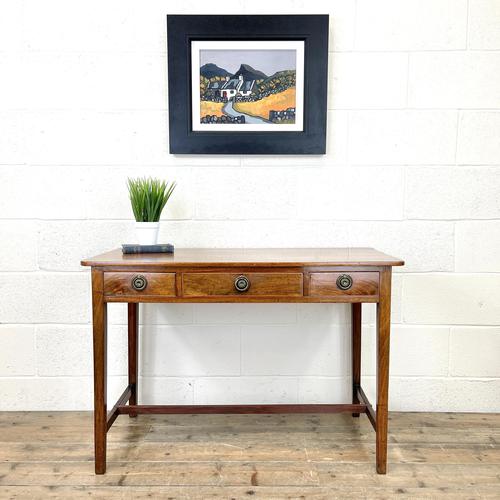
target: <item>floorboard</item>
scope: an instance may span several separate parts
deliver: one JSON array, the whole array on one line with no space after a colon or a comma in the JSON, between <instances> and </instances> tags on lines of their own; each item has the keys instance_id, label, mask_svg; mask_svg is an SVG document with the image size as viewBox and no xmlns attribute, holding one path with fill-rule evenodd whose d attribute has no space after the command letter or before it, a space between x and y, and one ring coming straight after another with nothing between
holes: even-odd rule
<instances>
[{"instance_id":1,"label":"floorboard","mask_svg":"<svg viewBox=\"0 0 500 500\"><path fill-rule=\"evenodd\" d=\"M90 412L2 412L0 416L0 499L156 498L181 499L338 499L355 498L476 499L500 499L500 414L394 413L390 414L389 457L388 475L377 475L374 468L375 436L367 418L352 419L349 415L144 415L132 419L120 415L108 436L108 472L101 477L93 474L92 416Z\"/></svg>"}]
</instances>

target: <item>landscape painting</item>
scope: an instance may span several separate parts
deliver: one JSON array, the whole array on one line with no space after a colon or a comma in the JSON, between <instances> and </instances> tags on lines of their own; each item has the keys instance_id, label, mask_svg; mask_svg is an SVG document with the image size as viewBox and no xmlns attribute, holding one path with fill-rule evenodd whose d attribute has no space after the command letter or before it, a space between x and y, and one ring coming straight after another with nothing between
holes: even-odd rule
<instances>
[{"instance_id":1,"label":"landscape painting","mask_svg":"<svg viewBox=\"0 0 500 500\"><path fill-rule=\"evenodd\" d=\"M256 131L303 131L303 95L304 53L303 42L289 41L208 41L204 42L196 41L192 43L192 116L193 130Z\"/></svg>"}]
</instances>

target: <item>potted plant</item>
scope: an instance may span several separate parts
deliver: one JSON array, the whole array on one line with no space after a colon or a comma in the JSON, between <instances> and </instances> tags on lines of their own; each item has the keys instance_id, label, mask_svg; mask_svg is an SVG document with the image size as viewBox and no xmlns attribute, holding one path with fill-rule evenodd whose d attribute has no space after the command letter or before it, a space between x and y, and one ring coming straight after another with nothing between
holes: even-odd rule
<instances>
[{"instance_id":1,"label":"potted plant","mask_svg":"<svg viewBox=\"0 0 500 500\"><path fill-rule=\"evenodd\" d=\"M177 185L175 181L170 182L152 178L129 178L127 183L133 212L136 222L136 233L139 244L146 245L157 243L160 216L165 206Z\"/></svg>"}]
</instances>

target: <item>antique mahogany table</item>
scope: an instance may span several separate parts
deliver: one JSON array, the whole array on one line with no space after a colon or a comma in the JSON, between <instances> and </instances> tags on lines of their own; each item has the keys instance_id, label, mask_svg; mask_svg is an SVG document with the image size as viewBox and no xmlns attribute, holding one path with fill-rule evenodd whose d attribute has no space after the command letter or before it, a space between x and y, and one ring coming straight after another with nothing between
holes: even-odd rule
<instances>
[{"instance_id":1,"label":"antique mahogany table","mask_svg":"<svg viewBox=\"0 0 500 500\"><path fill-rule=\"evenodd\" d=\"M131 418L141 413L171 414L252 413L310 413L351 412L354 418L365 413L376 431L376 469L379 474L386 473L387 455L388 397L391 287L392 266L404 265L403 261L369 248L323 248L319 249L180 249L171 254L123 255L119 249L82 261L82 265L91 267L93 324L95 473L104 474L106 469L106 444L107 432L119 414L128 414ZM142 302L214 302L251 302L352 303L352 404L281 404L245 405L138 405L138 304ZM111 302L128 302L128 385L112 409L108 413L106 395L107 305ZM363 303L377 303L377 377L376 410L369 402L360 384L361 348L361 304Z\"/></svg>"}]
</instances>

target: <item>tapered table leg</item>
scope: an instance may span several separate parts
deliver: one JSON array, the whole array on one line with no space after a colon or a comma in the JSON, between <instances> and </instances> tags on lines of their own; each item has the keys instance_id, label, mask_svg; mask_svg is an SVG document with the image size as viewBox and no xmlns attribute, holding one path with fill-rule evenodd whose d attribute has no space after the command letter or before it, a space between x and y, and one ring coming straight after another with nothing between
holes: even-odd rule
<instances>
[{"instance_id":1,"label":"tapered table leg","mask_svg":"<svg viewBox=\"0 0 500 500\"><path fill-rule=\"evenodd\" d=\"M390 331L391 280L392 269L388 267L382 270L380 274L380 289L379 302L377 306L377 393L376 416L376 458L377 472L380 474L385 474L387 469L387 443L388 421L388 403L389 369Z\"/></svg>"},{"instance_id":2,"label":"tapered table leg","mask_svg":"<svg viewBox=\"0 0 500 500\"><path fill-rule=\"evenodd\" d=\"M360 385L361 373L361 334L362 312L362 303L352 303L352 371L352 402L357 405L359 402L357 391ZM360 413L353 413L352 417L359 417Z\"/></svg>"},{"instance_id":3,"label":"tapered table leg","mask_svg":"<svg viewBox=\"0 0 500 500\"><path fill-rule=\"evenodd\" d=\"M128 375L129 385L131 388L131 393L129 401L129 405L137 405L138 401L138 331L139 325L139 304L135 303L129 303L128 306ZM130 413L129 417L136 417L137 413Z\"/></svg>"},{"instance_id":4,"label":"tapered table leg","mask_svg":"<svg viewBox=\"0 0 500 500\"><path fill-rule=\"evenodd\" d=\"M92 301L93 323L93 342L94 364L94 434L95 456L95 474L104 474L106 469L106 444L107 422L107 392L106 388L107 382L106 378L107 376L107 305L104 301L103 292L103 272L97 269L92 269Z\"/></svg>"}]
</instances>

